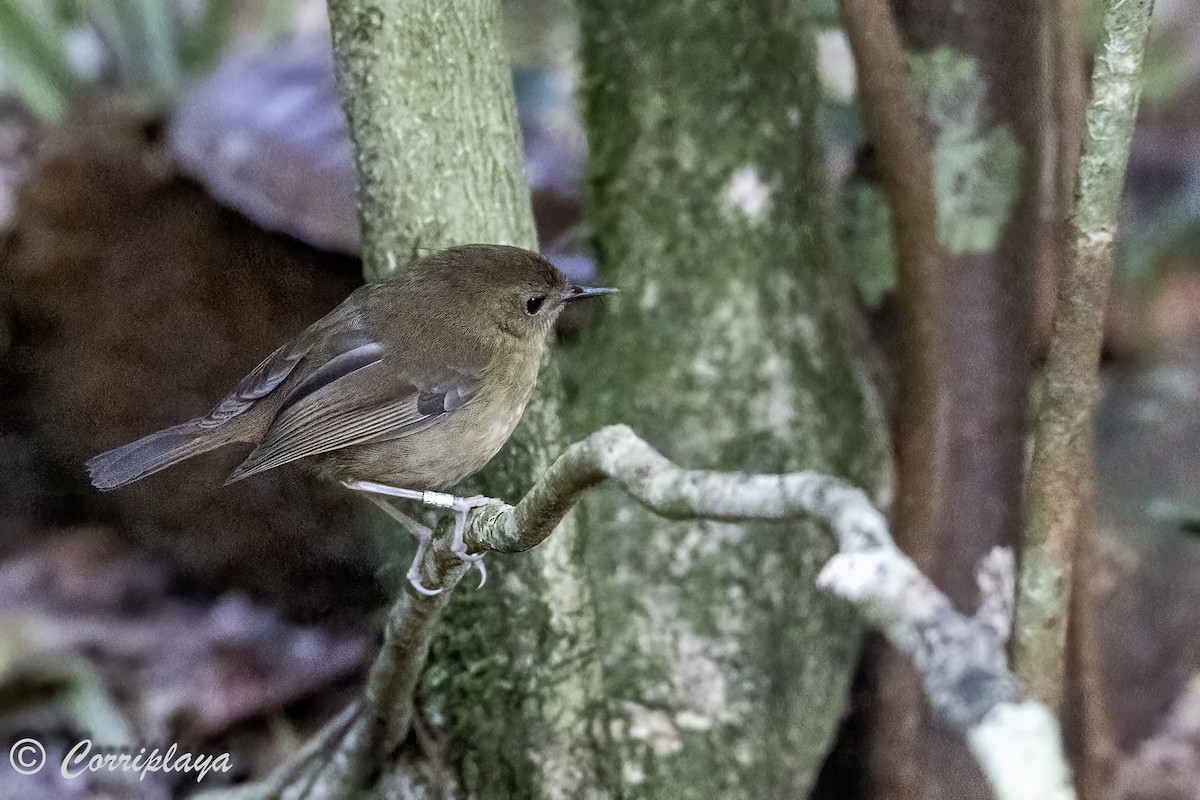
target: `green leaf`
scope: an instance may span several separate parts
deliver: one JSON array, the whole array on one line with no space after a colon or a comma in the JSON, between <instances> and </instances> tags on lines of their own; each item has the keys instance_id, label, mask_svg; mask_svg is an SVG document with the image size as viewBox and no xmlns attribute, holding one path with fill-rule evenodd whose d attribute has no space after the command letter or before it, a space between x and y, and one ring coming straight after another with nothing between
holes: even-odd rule
<instances>
[{"instance_id":1,"label":"green leaf","mask_svg":"<svg viewBox=\"0 0 1200 800\"><path fill-rule=\"evenodd\" d=\"M64 113L68 99L75 89L76 81L65 47L65 29L61 18L47 7L15 0L0 0L0 72L9 86L35 114L43 118L56 119Z\"/></svg>"}]
</instances>

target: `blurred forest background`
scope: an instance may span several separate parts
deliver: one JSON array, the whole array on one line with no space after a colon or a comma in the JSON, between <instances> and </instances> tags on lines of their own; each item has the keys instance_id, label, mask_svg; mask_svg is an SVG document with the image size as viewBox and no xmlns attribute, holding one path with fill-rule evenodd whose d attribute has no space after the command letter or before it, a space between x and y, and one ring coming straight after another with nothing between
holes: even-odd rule
<instances>
[{"instance_id":1,"label":"blurred forest background","mask_svg":"<svg viewBox=\"0 0 1200 800\"><path fill-rule=\"evenodd\" d=\"M261 778L359 692L407 557L389 555L397 534L353 498L286 470L222 488L241 452L216 453L107 496L89 488L82 465L90 455L203 412L263 355L331 308L363 280L353 156L334 78L324 0L0 0L0 745L34 734L59 755L84 733L115 748L179 740L198 750L234 753L235 772L206 778L205 788ZM834 2L811 0L755 45L754 14L695 16L686 42L644 56L631 33L627 61L613 58L619 3L506 0L500 4L539 244L572 278L637 288L609 317L569 316L559 330L563 427L572 437L623 420L687 466L837 472L888 498L884 427L904 425L897 339L903 324L887 202L859 106L853 58ZM965 754L932 722L928 775L915 790L885 717L899 713L878 676L888 658L870 638L862 658L854 616L834 601L808 599L821 554L750 549L732 526L669 526L652 540L602 546L611 528L647 526L613 493L584 513L589 545L570 545L593 573L594 607L580 623L603 642L599 682L613 706L589 719L587 737L618 742L589 781L627 797L987 797ZM1191 0L1157 0L1121 216L1117 268L1104 328L1088 594L1100 677L1083 688L1106 711L1102 733L1074 694L1062 700L1069 750L1078 755L1100 738L1111 745L1094 798L1200 800L1200 8ZM901 542L966 611L973 603L973 562L1019 527L1027 386L1004 375L1035 371L1046 355L1058 271L1052 247L1005 243L991 277L950 296L937 314L960 321L954 379L1010 399L963 442L1004 452L981 466L964 456L943 466L984 489L964 488L957 503L977 509L955 522L971 541ZM484 607L525 608L493 585L459 592L446 624L476 631L436 643L413 733L397 771L418 796L526 796L520 757L496 743L524 723L463 708L473 680L520 694L521 659L544 645L499 644ZM1008 82L997 110L961 102L998 72L1035 54L1008 50L1024 29L1019 10L981 13L974 38L998 54L980 75L937 60L940 30L921 22L939 4L894 3L928 104L951 114L1011 115L1019 137L1057 131L1039 172L1017 170L1000 147L990 168L1053 184L1062 174L1049 151L1070 151L1070 98ZM0 798L184 797L188 777L100 775L73 782L17 775L0 756ZM740 113L709 118L699 92L692 117L661 110L656 91L687 88L691 69L727 83ZM796 127L795 139L772 144L786 188L764 182L732 142L758 136L757 120L775 112ZM727 205L762 225L745 237L690 194L719 172ZM1076 26L1080 71L1089 63L1098 16L1086 3L1048 25ZM814 679L786 654L818 634L831 678ZM1020 213L1048 237L1062 239L1063 198ZM808 257L820 266L768 302L775 274ZM834 355L785 361L762 346L796 341ZM791 324L793 304L824 309L813 329ZM623 152L672 147L670 158L622 164ZM827 388L791 392L776 385L797 371ZM773 777L754 770L792 748L804 749ZM524 556L488 556L498 583ZM739 281L765 289L704 306ZM674 672L659 685L650 680L668 651ZM510 623L536 641L542 618ZM656 407L662 383L688 389ZM763 366L738 381L739 362Z\"/></svg>"}]
</instances>

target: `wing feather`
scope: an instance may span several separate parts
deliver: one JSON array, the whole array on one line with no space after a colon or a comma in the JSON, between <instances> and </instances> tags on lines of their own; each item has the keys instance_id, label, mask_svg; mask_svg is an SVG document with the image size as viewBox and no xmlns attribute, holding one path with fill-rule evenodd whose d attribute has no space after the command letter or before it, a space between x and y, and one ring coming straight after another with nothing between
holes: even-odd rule
<instances>
[{"instance_id":1,"label":"wing feather","mask_svg":"<svg viewBox=\"0 0 1200 800\"><path fill-rule=\"evenodd\" d=\"M213 428L219 426L250 408L254 403L274 390L289 376L297 364L308 352L309 347L297 348L298 342L289 342L278 349L261 362L205 417L198 422L200 428Z\"/></svg>"},{"instance_id":2,"label":"wing feather","mask_svg":"<svg viewBox=\"0 0 1200 800\"><path fill-rule=\"evenodd\" d=\"M383 346L377 342L370 341L338 354L314 370L292 389L276 412L277 417L292 406L325 387L358 371L382 361L384 352Z\"/></svg>"},{"instance_id":3,"label":"wing feather","mask_svg":"<svg viewBox=\"0 0 1200 800\"><path fill-rule=\"evenodd\" d=\"M466 407L478 394L479 378L465 373L449 371L442 379L397 387L395 399L378 404L379 385L387 385L386 365L378 360L323 384L296 400L289 396L260 444L229 478L230 482L306 457L360 444L400 438L424 429L438 418Z\"/></svg>"},{"instance_id":4,"label":"wing feather","mask_svg":"<svg viewBox=\"0 0 1200 800\"><path fill-rule=\"evenodd\" d=\"M247 411L258 401L280 387L306 358L322 365L304 379L304 384L319 383L324 375L332 375L326 382L338 377L338 371L344 372L362 364L347 363L364 355L363 347L370 345L373 340L366 328L362 309L373 288L369 286L358 289L332 312L269 355L244 377L230 393L208 415L198 422L200 428L214 428Z\"/></svg>"}]
</instances>

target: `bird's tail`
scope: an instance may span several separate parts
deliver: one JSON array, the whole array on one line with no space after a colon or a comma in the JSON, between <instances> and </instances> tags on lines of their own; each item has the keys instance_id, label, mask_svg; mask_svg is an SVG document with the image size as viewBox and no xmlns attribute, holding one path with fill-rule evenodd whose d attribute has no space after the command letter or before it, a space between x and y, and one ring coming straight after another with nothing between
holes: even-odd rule
<instances>
[{"instance_id":1,"label":"bird's tail","mask_svg":"<svg viewBox=\"0 0 1200 800\"><path fill-rule=\"evenodd\" d=\"M125 445L93 457L86 464L93 486L104 491L115 489L157 472L189 458L229 443L231 438L219 429L201 427L198 419L162 430Z\"/></svg>"}]
</instances>

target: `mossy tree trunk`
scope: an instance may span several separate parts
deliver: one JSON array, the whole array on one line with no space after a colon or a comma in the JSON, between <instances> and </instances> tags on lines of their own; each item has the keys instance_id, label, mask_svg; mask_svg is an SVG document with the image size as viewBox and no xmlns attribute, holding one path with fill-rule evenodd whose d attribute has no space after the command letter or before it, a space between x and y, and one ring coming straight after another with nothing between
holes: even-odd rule
<instances>
[{"instance_id":1,"label":"mossy tree trunk","mask_svg":"<svg viewBox=\"0 0 1200 800\"><path fill-rule=\"evenodd\" d=\"M361 188L365 275L380 278L430 250L467 242L496 242L537 247L520 149L510 71L501 45L498 0L330 0L330 10L336 66L355 149ZM445 754L456 785L469 797L596 797L603 749L593 743L604 731L593 716L600 707L598 672L591 664L595 635L586 585L577 559L578 535L570 516L552 538L532 552L506 558L491 557L492 579L483 591L456 591L419 693L417 708ZM559 419L561 382L553 371L544 371L538 392L514 438L473 489L514 501L562 448Z\"/></svg>"},{"instance_id":2,"label":"mossy tree trunk","mask_svg":"<svg viewBox=\"0 0 1200 800\"><path fill-rule=\"evenodd\" d=\"M585 114L591 148L591 227L602 280L623 292L605 304L585 340L569 354L568 408L580 434L608 422L627 422L678 463L691 467L775 471L811 469L840 474L870 489L883 487L887 450L864 363L850 285L825 236L821 159L814 131L817 96L809 18L803 4L728 0L586 0L582 6ZM815 590L814 576L834 546L816 528L664 522L609 493L586 501L586 565L592 580L614 749L624 796L686 798L805 796L844 710L859 632L852 612Z\"/></svg>"}]
</instances>

